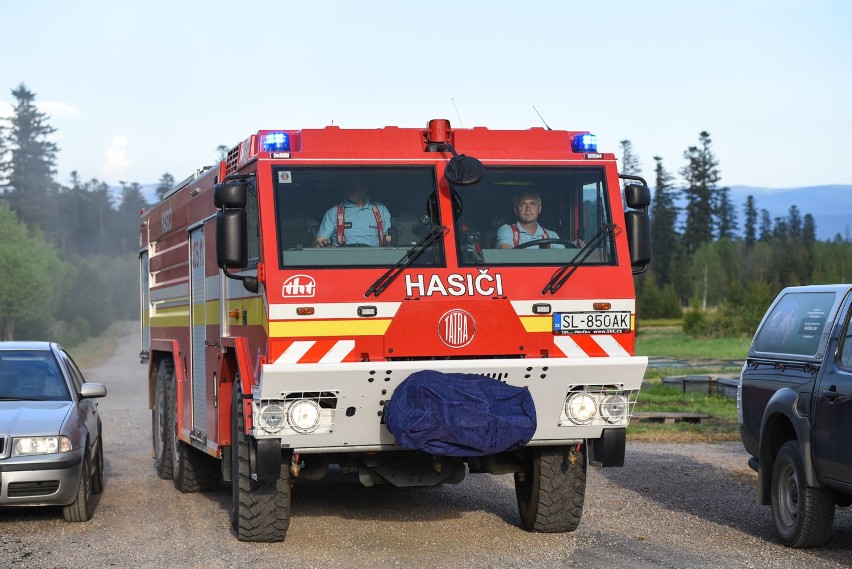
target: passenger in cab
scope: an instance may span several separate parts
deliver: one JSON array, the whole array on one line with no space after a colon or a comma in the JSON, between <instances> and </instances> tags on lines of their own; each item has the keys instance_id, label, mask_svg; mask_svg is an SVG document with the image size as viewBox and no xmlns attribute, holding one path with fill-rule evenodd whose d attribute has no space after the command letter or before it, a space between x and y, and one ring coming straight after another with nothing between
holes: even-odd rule
<instances>
[{"instance_id":1,"label":"passenger in cab","mask_svg":"<svg viewBox=\"0 0 852 569\"><path fill-rule=\"evenodd\" d=\"M325 213L317 231L314 241L314 247L341 246L365 246L376 247L390 245L391 216L385 204L369 199L365 184L356 182L344 189L344 199L339 204L328 209Z\"/></svg>"}]
</instances>

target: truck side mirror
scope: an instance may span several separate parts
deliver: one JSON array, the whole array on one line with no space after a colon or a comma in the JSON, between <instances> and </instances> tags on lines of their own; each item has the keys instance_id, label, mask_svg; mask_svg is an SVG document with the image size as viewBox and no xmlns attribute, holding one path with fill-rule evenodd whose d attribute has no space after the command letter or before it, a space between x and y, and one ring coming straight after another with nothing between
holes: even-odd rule
<instances>
[{"instance_id":1,"label":"truck side mirror","mask_svg":"<svg viewBox=\"0 0 852 569\"><path fill-rule=\"evenodd\" d=\"M643 209L649 207L651 200L651 191L646 185L630 184L624 188L626 206L632 209Z\"/></svg>"},{"instance_id":2,"label":"truck side mirror","mask_svg":"<svg viewBox=\"0 0 852 569\"><path fill-rule=\"evenodd\" d=\"M225 209L217 212L216 227L216 245L217 263L220 268L227 269L235 269L242 268L247 265L248 249L246 236L247 228L247 215L245 209Z\"/></svg>"},{"instance_id":3,"label":"truck side mirror","mask_svg":"<svg viewBox=\"0 0 852 569\"><path fill-rule=\"evenodd\" d=\"M651 229L650 218L647 212L633 210L625 211L625 223L626 227L629 252L634 275L644 272L649 264L651 259Z\"/></svg>"},{"instance_id":4,"label":"truck side mirror","mask_svg":"<svg viewBox=\"0 0 852 569\"><path fill-rule=\"evenodd\" d=\"M247 201L247 188L245 183L241 181L232 181L216 184L214 187L214 204L217 209L226 208L245 208Z\"/></svg>"}]
</instances>

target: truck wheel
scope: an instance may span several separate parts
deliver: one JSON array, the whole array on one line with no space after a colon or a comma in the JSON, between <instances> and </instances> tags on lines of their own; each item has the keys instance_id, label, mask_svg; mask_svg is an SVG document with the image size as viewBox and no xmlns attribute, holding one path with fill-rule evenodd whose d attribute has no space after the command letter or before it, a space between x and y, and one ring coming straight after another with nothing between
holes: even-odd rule
<instances>
[{"instance_id":1,"label":"truck wheel","mask_svg":"<svg viewBox=\"0 0 852 569\"><path fill-rule=\"evenodd\" d=\"M787 441L780 449L776 457L771 480L771 503L774 524L782 542L787 546L799 548L817 547L822 545L829 539L835 512L835 502L833 493L830 489L808 487L799 441Z\"/></svg>"},{"instance_id":2,"label":"truck wheel","mask_svg":"<svg viewBox=\"0 0 852 569\"><path fill-rule=\"evenodd\" d=\"M291 501L289 464L282 462L280 478L273 482L259 483L251 479L250 468L250 439L245 433L245 421L243 411L243 399L238 376L234 382L234 392L232 402L232 438L231 442L232 488L232 525L239 540L257 542L272 542L283 541L289 526Z\"/></svg>"},{"instance_id":3,"label":"truck wheel","mask_svg":"<svg viewBox=\"0 0 852 569\"><path fill-rule=\"evenodd\" d=\"M90 450L86 447L85 451L77 494L74 502L67 506L64 506L62 512L65 520L71 522L84 522L90 520L92 516L92 499L91 478L88 455Z\"/></svg>"},{"instance_id":4,"label":"truck wheel","mask_svg":"<svg viewBox=\"0 0 852 569\"><path fill-rule=\"evenodd\" d=\"M572 452L570 447L562 447L532 448L532 456L526 468L521 472L515 474L515 487L519 511L523 528L528 531L552 533L574 531L578 526L583 512L586 477L586 464L584 451Z\"/></svg>"},{"instance_id":5,"label":"truck wheel","mask_svg":"<svg viewBox=\"0 0 852 569\"><path fill-rule=\"evenodd\" d=\"M152 413L152 436L156 470L159 477L165 480L171 479L173 474L173 457L174 453L173 444L174 438L173 434L175 422L171 400L176 394L172 395L174 365L170 358L163 358L160 363L157 378L155 385L154 402Z\"/></svg>"},{"instance_id":6,"label":"truck wheel","mask_svg":"<svg viewBox=\"0 0 852 569\"><path fill-rule=\"evenodd\" d=\"M180 491L184 493L204 492L214 489L219 483L221 470L218 460L182 441L178 437L176 397L171 397L170 413L174 420L174 426L169 434L172 438L171 446L174 450L174 455L172 460L173 468L173 479L175 487Z\"/></svg>"}]
</instances>

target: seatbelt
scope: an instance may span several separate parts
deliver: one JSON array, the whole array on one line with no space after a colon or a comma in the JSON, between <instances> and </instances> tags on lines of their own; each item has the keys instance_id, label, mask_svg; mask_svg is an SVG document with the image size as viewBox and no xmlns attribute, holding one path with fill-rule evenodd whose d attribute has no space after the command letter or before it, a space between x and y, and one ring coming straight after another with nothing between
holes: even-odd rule
<instances>
[{"instance_id":1,"label":"seatbelt","mask_svg":"<svg viewBox=\"0 0 852 569\"><path fill-rule=\"evenodd\" d=\"M516 248L520 243L520 234L516 222L510 225L512 231L513 237L513 248ZM549 235L546 229L542 227L543 239L548 239ZM545 244L545 248L551 248L551 244Z\"/></svg>"},{"instance_id":2,"label":"seatbelt","mask_svg":"<svg viewBox=\"0 0 852 569\"><path fill-rule=\"evenodd\" d=\"M346 240L345 239L344 229L345 223L344 215L345 207L343 203L339 203L337 210L337 224L336 237L339 245L345 245ZM385 245L382 216L375 203L371 203L371 208L376 220L379 242L380 247Z\"/></svg>"}]
</instances>

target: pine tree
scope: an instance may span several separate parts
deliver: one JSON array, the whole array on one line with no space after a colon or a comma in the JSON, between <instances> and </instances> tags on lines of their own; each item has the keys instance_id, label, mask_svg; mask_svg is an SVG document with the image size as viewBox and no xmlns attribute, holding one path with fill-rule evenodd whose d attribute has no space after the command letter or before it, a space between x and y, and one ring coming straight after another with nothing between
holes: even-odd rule
<instances>
[{"instance_id":1,"label":"pine tree","mask_svg":"<svg viewBox=\"0 0 852 569\"><path fill-rule=\"evenodd\" d=\"M747 247L751 248L755 244L757 237L757 211L754 197L752 195L748 195L744 206L745 222L745 240Z\"/></svg>"},{"instance_id":2,"label":"pine tree","mask_svg":"<svg viewBox=\"0 0 852 569\"><path fill-rule=\"evenodd\" d=\"M716 185L720 179L717 161L711 149L711 139L708 132L702 130L700 134L699 146L692 146L683 154L688 163L680 172L686 181L686 188L682 191L686 202L686 222L683 237L684 243L689 253L694 253L701 245L712 241L714 232L714 215L716 211Z\"/></svg>"},{"instance_id":3,"label":"pine tree","mask_svg":"<svg viewBox=\"0 0 852 569\"><path fill-rule=\"evenodd\" d=\"M760 234L759 240L762 242L771 242L773 234L773 230L772 223L769 210L763 209L761 211Z\"/></svg>"},{"instance_id":4,"label":"pine tree","mask_svg":"<svg viewBox=\"0 0 852 569\"><path fill-rule=\"evenodd\" d=\"M663 166L661 157L654 156L656 177L654 197L651 212L652 254L653 258L652 269L657 276L657 281L662 288L671 282L671 277L674 261L677 257L680 244L680 237L677 232L676 227L678 208L675 203L675 192L673 188L673 176Z\"/></svg>"},{"instance_id":5,"label":"pine tree","mask_svg":"<svg viewBox=\"0 0 852 569\"><path fill-rule=\"evenodd\" d=\"M716 206L715 210L718 228L718 239L728 239L732 240L736 238L736 233L738 229L736 211L730 200L729 194L730 192L729 188L724 187L717 190L716 195Z\"/></svg>"},{"instance_id":6,"label":"pine tree","mask_svg":"<svg viewBox=\"0 0 852 569\"><path fill-rule=\"evenodd\" d=\"M166 193L174 187L175 183L174 177L169 173L164 173L158 181L158 185L155 191L158 198L161 200L163 199Z\"/></svg>"},{"instance_id":7,"label":"pine tree","mask_svg":"<svg viewBox=\"0 0 852 569\"><path fill-rule=\"evenodd\" d=\"M48 124L48 116L35 107L35 95L22 84L11 92L16 101L6 137L5 145L7 150L8 160L4 166L6 181L5 193L9 203L17 213L20 220L32 230L46 230L51 226L55 217L53 208L55 204L51 198L56 192L56 185L53 179L58 148L56 144L46 139L56 130Z\"/></svg>"},{"instance_id":8,"label":"pine tree","mask_svg":"<svg viewBox=\"0 0 852 569\"><path fill-rule=\"evenodd\" d=\"M641 175L641 168L638 156L636 156L633 150L631 141L626 139L619 142L622 148L622 163L620 169L621 173L626 175L639 176Z\"/></svg>"}]
</instances>

